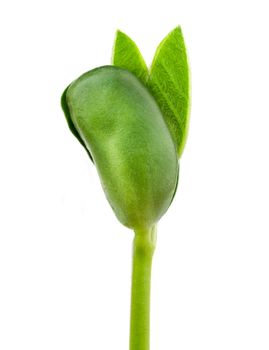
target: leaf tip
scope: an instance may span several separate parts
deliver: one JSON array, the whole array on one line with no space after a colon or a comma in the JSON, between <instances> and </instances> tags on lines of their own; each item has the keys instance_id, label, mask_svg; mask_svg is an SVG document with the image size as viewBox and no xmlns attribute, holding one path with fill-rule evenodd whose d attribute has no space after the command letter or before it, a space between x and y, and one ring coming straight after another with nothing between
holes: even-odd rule
<instances>
[{"instance_id":1,"label":"leaf tip","mask_svg":"<svg viewBox=\"0 0 269 350\"><path fill-rule=\"evenodd\" d=\"M117 52L116 52L120 42L125 42L123 41L129 40L131 41L130 37L123 32L119 29L117 29L115 33L114 44L113 43L112 56L112 65L117 65Z\"/></svg>"},{"instance_id":2,"label":"leaf tip","mask_svg":"<svg viewBox=\"0 0 269 350\"><path fill-rule=\"evenodd\" d=\"M129 36L119 29L117 29L115 35L114 46L115 44L118 40L127 40L132 41L132 40Z\"/></svg>"},{"instance_id":3,"label":"leaf tip","mask_svg":"<svg viewBox=\"0 0 269 350\"><path fill-rule=\"evenodd\" d=\"M183 39L183 35L181 26L179 25L178 25L168 33L167 37L172 36L176 36L182 40Z\"/></svg>"}]
</instances>

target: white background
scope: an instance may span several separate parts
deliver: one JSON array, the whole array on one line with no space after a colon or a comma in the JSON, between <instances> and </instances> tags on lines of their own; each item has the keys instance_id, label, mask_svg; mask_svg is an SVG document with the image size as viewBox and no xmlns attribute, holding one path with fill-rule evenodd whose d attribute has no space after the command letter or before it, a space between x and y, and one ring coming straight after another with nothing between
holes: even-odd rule
<instances>
[{"instance_id":1,"label":"white background","mask_svg":"<svg viewBox=\"0 0 269 350\"><path fill-rule=\"evenodd\" d=\"M60 96L67 84L87 70L109 63L116 28L124 31L136 41L149 65L158 44L168 32L178 24L182 26L188 50L192 74L192 110L189 137L181 163L180 183L174 203L159 224L158 241L153 267L151 350L269 350L269 164L269 43L269 27L267 1L193 1L90 1L25 1L2 1L0 12L1 39L0 92L1 99L0 126L1 179L0 187L0 350L81 350L128 349L132 233L117 221L104 196L95 170L86 153L68 130L60 105Z\"/></svg>"}]
</instances>

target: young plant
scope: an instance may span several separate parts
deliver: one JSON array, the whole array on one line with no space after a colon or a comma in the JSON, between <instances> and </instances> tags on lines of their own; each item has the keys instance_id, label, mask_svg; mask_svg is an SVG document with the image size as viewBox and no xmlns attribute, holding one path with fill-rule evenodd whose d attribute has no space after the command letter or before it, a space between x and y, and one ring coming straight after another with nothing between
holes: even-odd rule
<instances>
[{"instance_id":1,"label":"young plant","mask_svg":"<svg viewBox=\"0 0 269 350\"><path fill-rule=\"evenodd\" d=\"M187 135L189 116L189 72L185 45L180 27L175 27L160 44L157 50L149 71L137 46L128 36L121 32L117 31L113 53L113 65L100 67L85 73L67 87L62 96L62 105L70 130L86 150L97 170L106 196L115 214L121 223L134 231L130 334L130 350L149 350L150 330L150 288L152 259L156 243L157 223L170 206L176 192L179 173L179 159L183 151Z\"/></svg>"}]
</instances>

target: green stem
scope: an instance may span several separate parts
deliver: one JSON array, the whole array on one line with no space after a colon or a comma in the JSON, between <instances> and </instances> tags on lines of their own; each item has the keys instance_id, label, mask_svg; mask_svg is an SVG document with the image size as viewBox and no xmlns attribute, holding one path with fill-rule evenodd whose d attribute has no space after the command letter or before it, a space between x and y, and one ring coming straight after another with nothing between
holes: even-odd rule
<instances>
[{"instance_id":1,"label":"green stem","mask_svg":"<svg viewBox=\"0 0 269 350\"><path fill-rule=\"evenodd\" d=\"M133 263L132 280L131 303L130 339L130 350L149 350L150 342L150 292L152 259L156 243L156 225L151 228L144 230L136 230L133 245Z\"/></svg>"}]
</instances>

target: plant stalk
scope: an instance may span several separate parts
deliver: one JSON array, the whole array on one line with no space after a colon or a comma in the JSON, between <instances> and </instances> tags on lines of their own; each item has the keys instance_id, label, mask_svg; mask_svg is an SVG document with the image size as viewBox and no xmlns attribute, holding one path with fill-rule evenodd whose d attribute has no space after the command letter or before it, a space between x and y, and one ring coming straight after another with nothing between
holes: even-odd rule
<instances>
[{"instance_id":1,"label":"plant stalk","mask_svg":"<svg viewBox=\"0 0 269 350\"><path fill-rule=\"evenodd\" d=\"M135 230L135 235L133 243L133 257L132 278L131 301L130 339L130 350L150 350L150 296L151 274L152 259L156 243L156 226L154 226L149 229L143 230Z\"/></svg>"}]
</instances>

